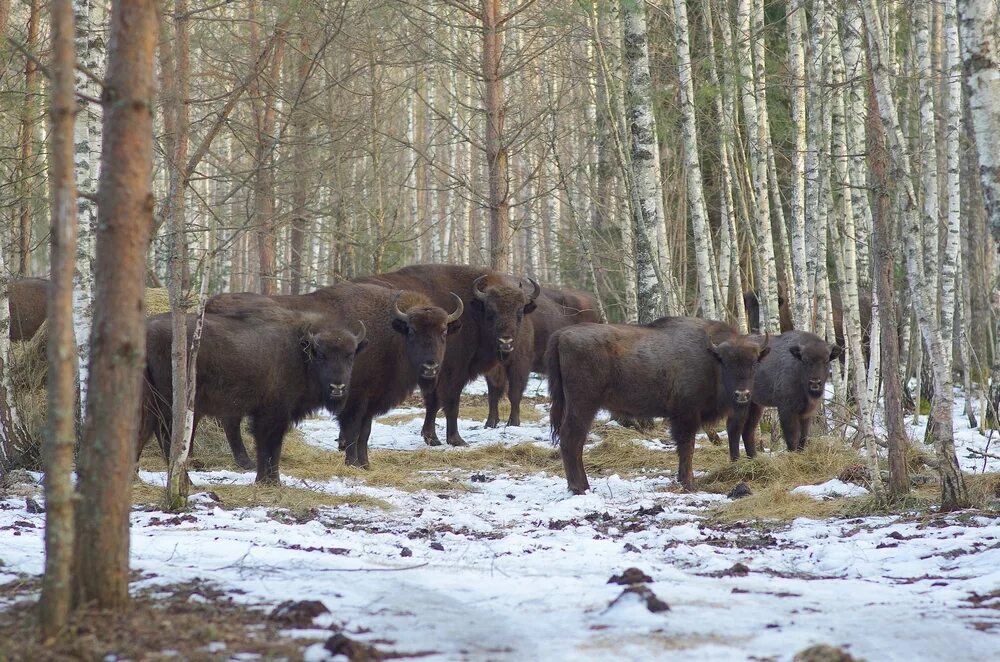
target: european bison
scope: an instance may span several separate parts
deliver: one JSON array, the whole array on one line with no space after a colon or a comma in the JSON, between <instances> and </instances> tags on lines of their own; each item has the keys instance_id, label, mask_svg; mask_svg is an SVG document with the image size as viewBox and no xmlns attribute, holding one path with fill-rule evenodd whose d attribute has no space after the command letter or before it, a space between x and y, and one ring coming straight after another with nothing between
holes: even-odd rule
<instances>
[{"instance_id":1,"label":"european bison","mask_svg":"<svg viewBox=\"0 0 1000 662\"><path fill-rule=\"evenodd\" d=\"M742 335L727 325L695 318L663 318L645 326L584 324L564 328L551 336L546 354L551 400L550 420L553 440L559 443L569 489L579 495L590 489L583 463L583 447L597 411L602 408L614 413L637 417L667 417L679 457L678 480L686 490L694 490L692 461L695 433L704 425L748 406L757 363L770 351L765 337L763 345Z\"/></svg>"},{"instance_id":2,"label":"european bison","mask_svg":"<svg viewBox=\"0 0 1000 662\"><path fill-rule=\"evenodd\" d=\"M493 428L499 424L499 401L506 389L511 405L511 410L507 425L520 426L520 403L531 372L546 373L544 357L549 338L557 330L576 324L588 322L602 322L596 299L589 293L577 290L543 287L535 302L537 306L535 312L524 320L513 353L504 364L496 366L486 373L489 411L484 427Z\"/></svg>"},{"instance_id":3,"label":"european bison","mask_svg":"<svg viewBox=\"0 0 1000 662\"><path fill-rule=\"evenodd\" d=\"M540 288L533 280L523 281L482 268L463 265L424 264L405 267L394 272L379 274L356 280L390 288L421 292L441 308L451 305L451 293L457 293L465 303L462 328L448 343L435 391L425 394L426 414L422 434L426 443L433 446L440 445L435 428L436 413L442 404L446 415L448 445L465 445L457 426L459 403L462 389L468 382L509 358L515 349L519 330L525 315L534 311Z\"/></svg>"},{"instance_id":4,"label":"european bison","mask_svg":"<svg viewBox=\"0 0 1000 662\"><path fill-rule=\"evenodd\" d=\"M792 330L782 334L771 342L771 352L761 362L757 370L751 394L751 402L746 411L732 414L727 422L731 460L736 461L739 456L740 429L747 455L752 458L756 455L755 440L756 429L765 406L777 407L784 437L789 451L804 449L812 417L823 396L831 361L840 356L842 349L837 345L831 345L812 333Z\"/></svg>"},{"instance_id":5,"label":"european bison","mask_svg":"<svg viewBox=\"0 0 1000 662\"><path fill-rule=\"evenodd\" d=\"M283 437L291 426L322 406L335 414L345 403L355 356L365 346L365 327L357 321L353 321L355 332L346 329L345 324L314 313L296 313L274 306L261 305L255 312L242 311L229 314L206 314L197 364L195 424L204 416L234 419L249 416L257 447L257 483L278 483L280 454ZM172 392L171 371L171 322L169 313L150 318L147 322L147 389L137 453L152 434L156 435L165 454L169 454ZM193 334L196 318L190 314L187 319L189 340Z\"/></svg>"},{"instance_id":6,"label":"european bison","mask_svg":"<svg viewBox=\"0 0 1000 662\"><path fill-rule=\"evenodd\" d=\"M45 321L47 314L47 304L49 280L40 278L27 278L10 282L8 292L8 303L10 319L9 337L11 341L19 341L31 339Z\"/></svg>"},{"instance_id":7,"label":"european bison","mask_svg":"<svg viewBox=\"0 0 1000 662\"><path fill-rule=\"evenodd\" d=\"M429 299L420 293L389 290L379 286L351 283L342 283L303 295L275 296L268 300L291 310L311 310L339 319L357 319L363 322L368 330L366 350L355 359L346 400L337 416L341 427L341 448L347 451L346 464L365 467L369 464L367 451L372 419L402 402L417 385L423 393L433 392L445 353L447 335L459 332L464 305L460 297L451 294L453 311L449 313L431 303ZM253 308L255 299L263 297L251 294L227 294L214 297L207 308L217 311L233 311ZM235 456L243 446L239 431L239 420L226 419L222 422Z\"/></svg>"}]
</instances>

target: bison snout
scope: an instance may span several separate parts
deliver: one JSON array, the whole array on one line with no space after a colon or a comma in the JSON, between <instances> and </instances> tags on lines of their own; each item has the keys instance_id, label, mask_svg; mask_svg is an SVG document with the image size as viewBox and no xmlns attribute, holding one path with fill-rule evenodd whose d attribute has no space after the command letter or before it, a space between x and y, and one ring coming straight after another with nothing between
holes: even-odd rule
<instances>
[{"instance_id":1,"label":"bison snout","mask_svg":"<svg viewBox=\"0 0 1000 662\"><path fill-rule=\"evenodd\" d=\"M813 379L815 380L809 380L809 385L808 383L809 391L813 394L821 394L823 390L823 380Z\"/></svg>"},{"instance_id":2,"label":"bison snout","mask_svg":"<svg viewBox=\"0 0 1000 662\"><path fill-rule=\"evenodd\" d=\"M347 388L346 384L339 383L337 384L330 384L330 393L332 397L339 398L343 397L345 395Z\"/></svg>"},{"instance_id":3,"label":"bison snout","mask_svg":"<svg viewBox=\"0 0 1000 662\"><path fill-rule=\"evenodd\" d=\"M502 337L498 339L498 348L501 353L509 353L513 351L514 345L514 339L510 337Z\"/></svg>"},{"instance_id":4,"label":"bison snout","mask_svg":"<svg viewBox=\"0 0 1000 662\"><path fill-rule=\"evenodd\" d=\"M734 395L736 403L741 404L745 404L749 403L750 399L750 390L734 390Z\"/></svg>"},{"instance_id":5,"label":"bison snout","mask_svg":"<svg viewBox=\"0 0 1000 662\"><path fill-rule=\"evenodd\" d=\"M421 365L420 372L421 377L427 379L433 379L438 376L440 365L435 362L426 362Z\"/></svg>"}]
</instances>

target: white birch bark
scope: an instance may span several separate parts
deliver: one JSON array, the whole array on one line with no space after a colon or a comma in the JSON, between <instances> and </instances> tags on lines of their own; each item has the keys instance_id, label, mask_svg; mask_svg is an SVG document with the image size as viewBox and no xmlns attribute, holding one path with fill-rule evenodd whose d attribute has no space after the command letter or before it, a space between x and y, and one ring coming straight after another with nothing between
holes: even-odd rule
<instances>
[{"instance_id":1,"label":"white birch bark","mask_svg":"<svg viewBox=\"0 0 1000 662\"><path fill-rule=\"evenodd\" d=\"M765 136L761 127L759 106L756 94L755 75L752 53L752 39L763 39L763 35L751 35L751 17L754 11L750 0L739 0L737 12L736 51L741 82L741 92L749 149L749 161L753 190L752 204L754 220L752 227L754 239L753 254L762 329L772 333L779 333L779 315L777 281L772 271L775 260L770 214L767 152Z\"/></svg>"},{"instance_id":2,"label":"white birch bark","mask_svg":"<svg viewBox=\"0 0 1000 662\"><path fill-rule=\"evenodd\" d=\"M421 231L420 206L420 198L417 178L418 160L417 129L417 111L415 102L416 90L410 90L406 102L406 111L407 125L406 134L409 147L407 151L407 175L405 181L407 196L409 221L411 225L411 231L416 238L413 243L416 263L422 262L424 258L422 249L423 243L419 237ZM415 71L413 76L419 75Z\"/></svg>"},{"instance_id":3,"label":"white birch bark","mask_svg":"<svg viewBox=\"0 0 1000 662\"><path fill-rule=\"evenodd\" d=\"M936 118L935 107L938 72L933 69L931 51L931 26L933 14L933 3L916 3L913 10L914 38L919 96L921 185L923 198L922 208L924 228L922 248L922 259L928 286L932 292L937 292L938 264L938 221L940 210L939 195Z\"/></svg>"},{"instance_id":4,"label":"white birch bark","mask_svg":"<svg viewBox=\"0 0 1000 662\"><path fill-rule=\"evenodd\" d=\"M933 293L927 290L918 256L918 250L921 225L913 184L909 177L912 170L905 140L899 126L889 67L885 57L886 48L876 0L863 0L874 88L885 133L892 178L900 188L900 192L907 275L919 328L931 361L935 395L931 410L929 425L937 450L938 467L942 484L942 508L948 510L963 507L968 504L968 495L955 452L952 405L953 401L951 366L947 364L939 329L935 326L933 313L934 301Z\"/></svg>"},{"instance_id":5,"label":"white birch bark","mask_svg":"<svg viewBox=\"0 0 1000 662\"><path fill-rule=\"evenodd\" d=\"M845 116L847 132L847 147L849 158L850 193L855 214L854 235L848 235L847 240L852 241L856 250L859 279L859 288L863 285L870 286L872 269L870 250L872 231L872 213L867 193L866 136L867 107L865 86L866 74L863 48L864 28L859 2L849 0L846 4L844 24L843 51L846 85ZM880 354L871 350L871 361L878 360ZM877 329L873 313L872 329ZM879 334L873 333L873 341Z\"/></svg>"},{"instance_id":6,"label":"white birch bark","mask_svg":"<svg viewBox=\"0 0 1000 662\"><path fill-rule=\"evenodd\" d=\"M957 280L960 244L959 240L962 208L960 181L960 137L962 133L962 63L960 53L956 0L944 0L943 10L944 34L947 58L945 103L947 170L947 220L944 250L941 256L941 271L939 288L940 294L940 324L947 365L953 366L954 329Z\"/></svg>"},{"instance_id":7,"label":"white birch bark","mask_svg":"<svg viewBox=\"0 0 1000 662\"><path fill-rule=\"evenodd\" d=\"M823 167L823 147L826 141L824 126L826 108L824 103L825 87L825 34L827 7L827 0L816 0L813 4L812 21L809 27L808 77L805 170L805 220L808 291L811 295L809 323L806 328L821 336L825 336L826 306L823 277L826 272L825 250L826 236L825 216L826 212Z\"/></svg>"},{"instance_id":8,"label":"white birch bark","mask_svg":"<svg viewBox=\"0 0 1000 662\"><path fill-rule=\"evenodd\" d=\"M717 282L718 271L704 196L702 171L700 167L694 101L694 96L686 0L674 0L675 37L681 96L680 101L682 119L685 166L687 182L688 204L693 234L701 316L711 319L718 319L721 308Z\"/></svg>"},{"instance_id":9,"label":"white birch bark","mask_svg":"<svg viewBox=\"0 0 1000 662\"><path fill-rule=\"evenodd\" d=\"M809 329L809 302L808 271L806 254L805 223L805 172L806 134L806 80L804 38L805 12L804 0L792 0L789 4L789 11L786 17L786 25L789 53L789 67L793 145L791 154L790 195L790 245L792 269L789 285L794 284L795 295L790 302L794 328Z\"/></svg>"},{"instance_id":10,"label":"white birch bark","mask_svg":"<svg viewBox=\"0 0 1000 662\"><path fill-rule=\"evenodd\" d=\"M979 158L979 174L987 212L987 225L995 240L1000 241L1000 150L995 148L1000 136L1000 4L995 0L961 0L959 4L961 39L969 98L969 112Z\"/></svg>"},{"instance_id":11,"label":"white birch bark","mask_svg":"<svg viewBox=\"0 0 1000 662\"><path fill-rule=\"evenodd\" d=\"M652 108L646 19L644 4L625 2L622 6L624 53L628 81L627 114L631 137L631 162L633 211L632 215L633 241L632 247L635 265L637 293L636 297L638 321L642 323L649 322L665 312L664 298L657 275L657 258L656 243L657 229L664 226L657 185L658 167L655 117Z\"/></svg>"},{"instance_id":12,"label":"white birch bark","mask_svg":"<svg viewBox=\"0 0 1000 662\"><path fill-rule=\"evenodd\" d=\"M93 235L97 214L96 206L93 201L96 197L101 148L101 108L99 103L79 98L78 113L74 129L75 157L75 179L80 195L78 199L78 230L76 272L73 296L73 318L78 357L81 410L85 407L88 381L89 342L92 319L92 304L94 283L92 271L94 256ZM92 0L72 0L75 19L75 48L78 61L91 75L101 77L104 66L104 47L97 30L105 13L95 6ZM100 98L100 91L96 81L78 69L75 74L75 84L78 93L95 100Z\"/></svg>"}]
</instances>

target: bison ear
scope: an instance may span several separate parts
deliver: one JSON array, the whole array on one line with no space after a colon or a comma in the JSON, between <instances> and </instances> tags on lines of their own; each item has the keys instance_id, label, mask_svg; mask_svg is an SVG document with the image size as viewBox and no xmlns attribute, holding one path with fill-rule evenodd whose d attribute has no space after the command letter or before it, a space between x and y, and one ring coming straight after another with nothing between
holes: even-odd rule
<instances>
[{"instance_id":1,"label":"bison ear","mask_svg":"<svg viewBox=\"0 0 1000 662\"><path fill-rule=\"evenodd\" d=\"M843 355L843 349L841 346L834 344L829 345L830 355L829 361L835 360L839 358Z\"/></svg>"},{"instance_id":2,"label":"bison ear","mask_svg":"<svg viewBox=\"0 0 1000 662\"><path fill-rule=\"evenodd\" d=\"M722 362L722 357L719 351L719 346L714 343L709 341L707 349L714 357L717 361Z\"/></svg>"},{"instance_id":3,"label":"bison ear","mask_svg":"<svg viewBox=\"0 0 1000 662\"><path fill-rule=\"evenodd\" d=\"M523 311L526 314L533 312L537 307L536 303L532 300L530 301L524 306Z\"/></svg>"},{"instance_id":4,"label":"bison ear","mask_svg":"<svg viewBox=\"0 0 1000 662\"><path fill-rule=\"evenodd\" d=\"M408 334L409 329L409 325L404 321L400 319L396 318L391 321L392 328L397 332L404 335Z\"/></svg>"},{"instance_id":5,"label":"bison ear","mask_svg":"<svg viewBox=\"0 0 1000 662\"><path fill-rule=\"evenodd\" d=\"M462 326L462 320L455 320L457 321L450 322L447 326L447 334L451 335L461 330Z\"/></svg>"},{"instance_id":6,"label":"bison ear","mask_svg":"<svg viewBox=\"0 0 1000 662\"><path fill-rule=\"evenodd\" d=\"M801 361L802 359L800 347L796 345L792 345L794 346L789 347L789 352L797 359Z\"/></svg>"}]
</instances>

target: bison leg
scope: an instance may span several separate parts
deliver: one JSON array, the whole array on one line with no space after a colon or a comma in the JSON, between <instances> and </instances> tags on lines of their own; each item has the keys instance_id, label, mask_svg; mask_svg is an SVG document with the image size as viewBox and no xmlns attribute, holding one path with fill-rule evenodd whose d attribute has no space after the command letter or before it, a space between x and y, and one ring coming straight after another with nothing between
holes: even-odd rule
<instances>
[{"instance_id":1,"label":"bison leg","mask_svg":"<svg viewBox=\"0 0 1000 662\"><path fill-rule=\"evenodd\" d=\"M422 429L422 436L426 444L430 446L439 446L441 443L437 436L435 420L439 408L436 388L424 394L425 410L425 418Z\"/></svg>"},{"instance_id":2,"label":"bison leg","mask_svg":"<svg viewBox=\"0 0 1000 662\"><path fill-rule=\"evenodd\" d=\"M511 412L508 421L508 426L520 426L520 407L523 394L526 388L530 372L527 370L528 366L515 365L512 363L508 368L508 396L511 407Z\"/></svg>"},{"instance_id":3,"label":"bison leg","mask_svg":"<svg viewBox=\"0 0 1000 662\"><path fill-rule=\"evenodd\" d=\"M248 452L243 441L240 427L241 421L241 417L225 417L220 421L228 442L234 459L237 465L244 469L250 469L254 467L254 463L249 457Z\"/></svg>"},{"instance_id":4,"label":"bison leg","mask_svg":"<svg viewBox=\"0 0 1000 662\"><path fill-rule=\"evenodd\" d=\"M494 428L498 426L499 422L499 402L503 394L506 378L501 367L498 366L484 374L487 385L488 409L488 415L484 425L485 428Z\"/></svg>"},{"instance_id":5,"label":"bison leg","mask_svg":"<svg viewBox=\"0 0 1000 662\"><path fill-rule=\"evenodd\" d=\"M747 414L742 432L745 450L748 457L752 458L756 457L756 450L755 437L758 425L763 413L763 407L755 403L751 402L748 408Z\"/></svg>"},{"instance_id":6,"label":"bison leg","mask_svg":"<svg viewBox=\"0 0 1000 662\"><path fill-rule=\"evenodd\" d=\"M458 430L458 418L460 395L460 389L455 393L447 393L444 397L443 407L446 418L447 444L454 446L463 446L467 445Z\"/></svg>"},{"instance_id":7,"label":"bison leg","mask_svg":"<svg viewBox=\"0 0 1000 662\"><path fill-rule=\"evenodd\" d=\"M695 441L695 435L700 426L695 422L683 421L671 423L671 433L676 443L679 461L678 476L678 481L687 492L695 491L693 475L693 456Z\"/></svg>"},{"instance_id":8,"label":"bison leg","mask_svg":"<svg viewBox=\"0 0 1000 662\"><path fill-rule=\"evenodd\" d=\"M560 452L563 463L569 490L577 495L584 494L590 487L586 474L583 459L583 451L588 434L597 411L595 407L576 407L571 409L567 407L567 412L572 412L565 420L559 432Z\"/></svg>"},{"instance_id":9,"label":"bison leg","mask_svg":"<svg viewBox=\"0 0 1000 662\"><path fill-rule=\"evenodd\" d=\"M779 418L787 450L792 451L798 450L798 444L801 434L801 420L797 413L783 412L779 409Z\"/></svg>"},{"instance_id":10,"label":"bison leg","mask_svg":"<svg viewBox=\"0 0 1000 662\"><path fill-rule=\"evenodd\" d=\"M368 454L368 444L370 436L373 416L365 416L362 422L356 443L358 456L360 463L358 466L368 469L370 465Z\"/></svg>"},{"instance_id":11,"label":"bison leg","mask_svg":"<svg viewBox=\"0 0 1000 662\"><path fill-rule=\"evenodd\" d=\"M796 450L800 451L804 451L812 422L812 414L799 418L800 428Z\"/></svg>"},{"instance_id":12,"label":"bison leg","mask_svg":"<svg viewBox=\"0 0 1000 662\"><path fill-rule=\"evenodd\" d=\"M728 442L731 463L738 461L740 454L740 441L748 414L746 410L738 412L734 412L730 414L726 422Z\"/></svg>"},{"instance_id":13,"label":"bison leg","mask_svg":"<svg viewBox=\"0 0 1000 662\"><path fill-rule=\"evenodd\" d=\"M363 427L363 417L359 415L356 409L349 412L345 410L338 416L345 445L346 456L345 463L349 466L367 468L366 453L362 452L361 446L360 433Z\"/></svg>"},{"instance_id":14,"label":"bison leg","mask_svg":"<svg viewBox=\"0 0 1000 662\"><path fill-rule=\"evenodd\" d=\"M264 414L258 414L251 419L251 430L255 439L257 454L257 471L256 482L260 484L280 484L279 469L280 454L283 438L289 427L290 422L287 417L275 417Z\"/></svg>"}]
</instances>

